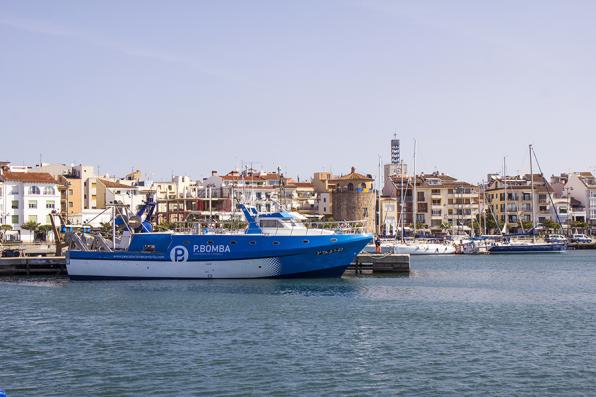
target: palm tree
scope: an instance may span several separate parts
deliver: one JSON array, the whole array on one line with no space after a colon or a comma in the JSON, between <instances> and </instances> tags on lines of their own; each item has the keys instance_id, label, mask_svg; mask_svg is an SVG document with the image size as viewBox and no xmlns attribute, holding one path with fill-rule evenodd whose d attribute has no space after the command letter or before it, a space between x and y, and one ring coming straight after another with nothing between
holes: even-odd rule
<instances>
[{"instance_id":1,"label":"palm tree","mask_svg":"<svg viewBox=\"0 0 596 397\"><path fill-rule=\"evenodd\" d=\"M21 225L21 227L23 230L27 230L32 232L31 235L31 242L33 242L34 236L34 232L39 229L40 224L35 221L29 221L26 223Z\"/></svg>"}]
</instances>

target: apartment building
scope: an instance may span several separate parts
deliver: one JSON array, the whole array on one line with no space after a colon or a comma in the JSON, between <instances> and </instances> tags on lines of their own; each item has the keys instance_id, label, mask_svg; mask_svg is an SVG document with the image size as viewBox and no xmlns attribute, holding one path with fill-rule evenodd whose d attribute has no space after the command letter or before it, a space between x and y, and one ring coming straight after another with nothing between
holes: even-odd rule
<instances>
[{"instance_id":1,"label":"apartment building","mask_svg":"<svg viewBox=\"0 0 596 397\"><path fill-rule=\"evenodd\" d=\"M586 221L591 230L592 233L596 233L596 179L591 172L575 172L569 174L566 186L567 190L571 196L573 198L582 204L586 212Z\"/></svg>"},{"instance_id":2,"label":"apartment building","mask_svg":"<svg viewBox=\"0 0 596 397\"><path fill-rule=\"evenodd\" d=\"M487 205L499 221L499 227L501 228L506 224L507 230L511 232L522 231L523 227L522 223L528 223L532 222L532 205L536 216L536 222L539 224L545 222L547 219L552 220L551 200L549 198L549 193L552 199L552 190L540 174L526 175L520 176L508 176L504 177L495 175L489 175L489 181L486 188L486 197ZM532 198L532 177L534 184L534 195Z\"/></svg>"},{"instance_id":3,"label":"apartment building","mask_svg":"<svg viewBox=\"0 0 596 397\"><path fill-rule=\"evenodd\" d=\"M51 225L50 214L54 211L60 211L61 199L57 181L49 173L41 172L32 172L28 169L16 170L6 167L0 172L0 199L1 203L0 216L1 223L10 226L21 235L21 239L25 241L34 241L34 232L21 228L24 223L33 222L43 225Z\"/></svg>"}]
</instances>

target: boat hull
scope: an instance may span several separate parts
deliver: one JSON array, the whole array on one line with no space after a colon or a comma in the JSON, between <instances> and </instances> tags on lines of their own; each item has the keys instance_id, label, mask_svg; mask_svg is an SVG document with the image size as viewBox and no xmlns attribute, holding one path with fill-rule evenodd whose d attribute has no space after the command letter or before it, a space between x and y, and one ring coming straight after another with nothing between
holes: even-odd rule
<instances>
[{"instance_id":1,"label":"boat hull","mask_svg":"<svg viewBox=\"0 0 596 397\"><path fill-rule=\"evenodd\" d=\"M126 279L241 279L264 278L321 277L340 277L356 256L372 238L368 235L360 236L331 236L309 237L309 241L300 237L299 242L308 241L310 247L296 247L294 243L297 238L283 237L274 239L279 243L278 249L261 250L257 248L244 250L240 255L223 249L223 254L193 254L189 243L189 249L183 248L175 242L165 253L115 252L102 252L72 251L68 253L67 266L68 275L73 280ZM264 244L259 237L250 237L257 247ZM262 237L271 244L271 237ZM239 242L242 246L241 238L235 237ZM178 257L178 249L183 253ZM284 249L284 242L288 247ZM259 257L259 253L266 254Z\"/></svg>"},{"instance_id":2,"label":"boat hull","mask_svg":"<svg viewBox=\"0 0 596 397\"><path fill-rule=\"evenodd\" d=\"M562 253L566 251L566 244L561 244L554 243L550 244L517 244L495 245L489 248L489 254L532 254L555 253Z\"/></svg>"},{"instance_id":3,"label":"boat hull","mask_svg":"<svg viewBox=\"0 0 596 397\"><path fill-rule=\"evenodd\" d=\"M406 244L396 244L394 247L394 253L399 254L422 255L444 255L455 254L457 249L452 245L440 244L426 243L421 244L414 244L410 245Z\"/></svg>"}]
</instances>

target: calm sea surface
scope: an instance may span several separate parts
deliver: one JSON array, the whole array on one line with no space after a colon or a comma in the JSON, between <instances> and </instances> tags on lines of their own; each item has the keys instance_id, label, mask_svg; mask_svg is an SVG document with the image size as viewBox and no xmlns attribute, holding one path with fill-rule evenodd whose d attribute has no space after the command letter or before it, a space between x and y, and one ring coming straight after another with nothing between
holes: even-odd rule
<instances>
[{"instance_id":1,"label":"calm sea surface","mask_svg":"<svg viewBox=\"0 0 596 397\"><path fill-rule=\"evenodd\" d=\"M508 395L596 395L596 253L577 251L559 255L417 257L412 260L413 273L408 277L347 277L336 280L254 280L71 282L64 279L25 279L0 281L0 386L11 396L236 395Z\"/></svg>"}]
</instances>

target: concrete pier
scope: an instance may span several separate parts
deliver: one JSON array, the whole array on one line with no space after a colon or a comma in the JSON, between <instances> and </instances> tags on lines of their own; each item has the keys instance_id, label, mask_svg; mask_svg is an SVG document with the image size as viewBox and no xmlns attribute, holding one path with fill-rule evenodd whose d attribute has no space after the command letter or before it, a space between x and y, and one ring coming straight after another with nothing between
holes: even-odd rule
<instances>
[{"instance_id":1,"label":"concrete pier","mask_svg":"<svg viewBox=\"0 0 596 397\"><path fill-rule=\"evenodd\" d=\"M409 274L410 270L410 255L406 254L380 254L360 253L357 257L354 263L346 270L345 275L387 274Z\"/></svg>"},{"instance_id":2,"label":"concrete pier","mask_svg":"<svg viewBox=\"0 0 596 397\"><path fill-rule=\"evenodd\" d=\"M15 257L13 258L0 258L0 277L5 276L20 276L43 275L66 275L66 264L65 257Z\"/></svg>"}]
</instances>

